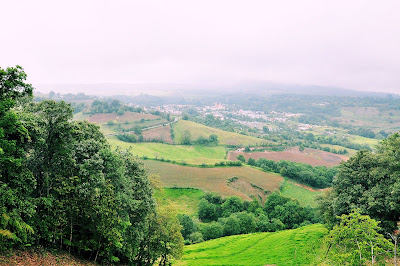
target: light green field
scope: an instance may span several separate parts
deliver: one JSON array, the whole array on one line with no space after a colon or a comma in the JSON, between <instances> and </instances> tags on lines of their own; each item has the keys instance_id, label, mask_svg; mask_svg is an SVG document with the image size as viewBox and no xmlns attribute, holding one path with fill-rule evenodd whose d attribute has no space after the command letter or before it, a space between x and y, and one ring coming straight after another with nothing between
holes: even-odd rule
<instances>
[{"instance_id":1,"label":"light green field","mask_svg":"<svg viewBox=\"0 0 400 266\"><path fill-rule=\"evenodd\" d=\"M135 155L141 157L146 156L149 158L162 158L179 162L185 162L189 164L193 164L200 165L203 163L208 164L214 164L217 162L224 161L225 155L226 155L225 148L221 146L214 147L196 146L177 145L173 145L158 143L129 143L118 140L116 136L110 136L106 138L113 148L116 148L118 146L124 149L128 149L131 148L130 152Z\"/></svg>"},{"instance_id":2,"label":"light green field","mask_svg":"<svg viewBox=\"0 0 400 266\"><path fill-rule=\"evenodd\" d=\"M338 145L324 144L319 144L323 147L328 147L332 149L341 150L345 149L346 150L348 151L348 154L345 155L350 157L353 156L357 153L357 150L347 148L343 146Z\"/></svg>"},{"instance_id":3,"label":"light green field","mask_svg":"<svg viewBox=\"0 0 400 266\"><path fill-rule=\"evenodd\" d=\"M186 214L190 216L197 216L198 212L198 204L200 200L206 193L200 189L188 188L165 188L161 191L156 191L155 195L158 204L163 205L172 205L176 209L177 213L182 214Z\"/></svg>"},{"instance_id":4,"label":"light green field","mask_svg":"<svg viewBox=\"0 0 400 266\"><path fill-rule=\"evenodd\" d=\"M312 207L317 207L317 203L315 202L315 198L323 193L322 191L318 190L314 190L310 188L308 189L298 185L295 183L291 181L285 181L281 193L284 196L292 198L298 200L301 206L306 206L308 205Z\"/></svg>"},{"instance_id":5,"label":"light green field","mask_svg":"<svg viewBox=\"0 0 400 266\"><path fill-rule=\"evenodd\" d=\"M184 120L180 120L173 126L175 137L174 136L175 143L180 143L182 137L182 133L187 130L190 132L192 141L196 140L201 136L207 138L212 134L217 135L219 144L224 145L238 145L242 146L255 145L259 145L263 144L270 143L270 141L268 141L249 136L243 135L237 133L229 132L213 128L206 126L190 121Z\"/></svg>"},{"instance_id":6,"label":"light green field","mask_svg":"<svg viewBox=\"0 0 400 266\"><path fill-rule=\"evenodd\" d=\"M230 236L207 241L197 244L185 246L183 258L176 265L310 265L314 259L312 249L313 246L318 245L318 241L327 233L327 229L321 224L316 224L303 227L297 229L281 231L273 233L258 233Z\"/></svg>"},{"instance_id":7,"label":"light green field","mask_svg":"<svg viewBox=\"0 0 400 266\"><path fill-rule=\"evenodd\" d=\"M351 135L350 140L352 142L359 144L368 144L373 150L375 147L379 142L379 140L375 139L368 138L360 136L355 135Z\"/></svg>"}]
</instances>

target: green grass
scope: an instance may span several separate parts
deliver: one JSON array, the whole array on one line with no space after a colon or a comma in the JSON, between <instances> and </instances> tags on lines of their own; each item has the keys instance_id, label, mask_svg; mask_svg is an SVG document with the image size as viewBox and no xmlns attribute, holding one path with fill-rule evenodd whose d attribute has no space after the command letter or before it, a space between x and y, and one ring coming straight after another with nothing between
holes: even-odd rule
<instances>
[{"instance_id":1,"label":"green grass","mask_svg":"<svg viewBox=\"0 0 400 266\"><path fill-rule=\"evenodd\" d=\"M208 164L214 164L217 162L224 161L226 153L225 148L221 146L214 147L196 146L177 145L173 145L158 143L129 143L118 140L116 136L108 136L107 139L112 147L116 148L118 146L124 149L128 149L131 148L131 153L140 157L146 156L149 158L162 158L179 162L185 162L189 164L193 164L200 165L203 163Z\"/></svg>"},{"instance_id":2,"label":"green grass","mask_svg":"<svg viewBox=\"0 0 400 266\"><path fill-rule=\"evenodd\" d=\"M200 189L188 188L165 188L161 191L156 191L155 195L158 204L163 205L173 205L179 214L186 214L190 216L197 216L198 212L198 204L200 200L206 193Z\"/></svg>"},{"instance_id":3,"label":"green grass","mask_svg":"<svg viewBox=\"0 0 400 266\"><path fill-rule=\"evenodd\" d=\"M308 205L312 207L317 207L317 205L315 201L315 198L323 193L322 191L311 191L314 189L308 189L295 184L294 182L290 181L285 181L281 193L284 196L292 198L298 200L301 206L306 206Z\"/></svg>"},{"instance_id":4,"label":"green grass","mask_svg":"<svg viewBox=\"0 0 400 266\"><path fill-rule=\"evenodd\" d=\"M375 147L379 142L379 140L375 139L368 138L360 136L355 135L351 135L351 137L349 138L351 142L359 144L368 144L373 150Z\"/></svg>"},{"instance_id":5,"label":"green grass","mask_svg":"<svg viewBox=\"0 0 400 266\"><path fill-rule=\"evenodd\" d=\"M318 245L318 241L327 233L327 229L320 224L316 224L303 227L297 229L281 231L273 233L258 233L230 236L204 242L184 247L184 254L181 260L176 264L181 265L265 265L269 264L278 265L309 265L314 258L311 251L314 245Z\"/></svg>"},{"instance_id":6,"label":"green grass","mask_svg":"<svg viewBox=\"0 0 400 266\"><path fill-rule=\"evenodd\" d=\"M173 126L174 132L175 138L174 136L175 143L180 143L182 136L183 132L187 130L190 132L192 141L197 140L200 136L208 138L212 134L217 135L219 144L224 145L239 145L243 146L256 145L260 145L263 143L271 143L268 141L250 136L242 135L237 133L224 131L203 125L190 121L184 120L180 120Z\"/></svg>"},{"instance_id":7,"label":"green grass","mask_svg":"<svg viewBox=\"0 0 400 266\"><path fill-rule=\"evenodd\" d=\"M350 157L355 155L357 152L357 150L352 149L344 147L344 146L337 145L325 144L319 144L323 147L328 147L332 149L341 150L345 149L346 150L348 151L348 154L345 154L345 155Z\"/></svg>"}]
</instances>

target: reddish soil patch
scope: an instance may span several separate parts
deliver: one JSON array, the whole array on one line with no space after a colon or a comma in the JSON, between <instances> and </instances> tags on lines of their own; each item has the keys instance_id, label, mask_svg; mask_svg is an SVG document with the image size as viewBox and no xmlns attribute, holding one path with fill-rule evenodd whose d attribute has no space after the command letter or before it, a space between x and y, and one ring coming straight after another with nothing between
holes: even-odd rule
<instances>
[{"instance_id":1,"label":"reddish soil patch","mask_svg":"<svg viewBox=\"0 0 400 266\"><path fill-rule=\"evenodd\" d=\"M72 265L76 266L91 265L97 265L87 261L80 260L67 253L63 254L53 254L47 251L34 251L28 250L30 251L17 251L13 254L9 256L4 255L0 257L0 265L30 265L34 266L39 265L49 266L58 265Z\"/></svg>"},{"instance_id":2,"label":"reddish soil patch","mask_svg":"<svg viewBox=\"0 0 400 266\"><path fill-rule=\"evenodd\" d=\"M228 159L231 160L236 161L239 154L241 154L248 160L250 157L256 160L263 158L276 161L282 160L286 160L296 162L309 164L313 166L334 166L338 165L342 161L347 161L349 157L319 150L306 148L303 152L299 151L298 148L292 148L284 151L272 152L267 151L263 152L259 152L247 153L239 151L230 151L228 154Z\"/></svg>"},{"instance_id":3,"label":"reddish soil patch","mask_svg":"<svg viewBox=\"0 0 400 266\"><path fill-rule=\"evenodd\" d=\"M159 116L148 114L137 113L129 112L125 112L123 116L119 116L115 113L104 113L91 115L88 120L89 122L97 124L103 124L111 120L116 120L121 123L124 123L125 121L130 122L138 121L142 119L151 119L149 120L160 118Z\"/></svg>"},{"instance_id":4,"label":"reddish soil patch","mask_svg":"<svg viewBox=\"0 0 400 266\"><path fill-rule=\"evenodd\" d=\"M153 139L161 140L167 143L172 144L173 144L173 141L171 135L171 129L170 125L165 125L167 126L163 126L147 130L143 131L142 134L145 140L155 140Z\"/></svg>"}]
</instances>

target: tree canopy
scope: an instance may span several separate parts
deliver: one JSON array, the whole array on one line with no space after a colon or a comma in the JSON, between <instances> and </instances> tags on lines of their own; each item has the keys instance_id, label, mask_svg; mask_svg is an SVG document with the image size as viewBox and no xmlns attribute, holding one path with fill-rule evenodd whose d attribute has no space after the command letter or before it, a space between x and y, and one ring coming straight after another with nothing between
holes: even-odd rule
<instances>
[{"instance_id":1,"label":"tree canopy","mask_svg":"<svg viewBox=\"0 0 400 266\"><path fill-rule=\"evenodd\" d=\"M372 218L381 222L382 231L391 232L397 227L400 215L400 135L397 133L390 136L378 145L376 154L365 150L359 152L347 161L340 165L338 174L333 183L333 191L326 197L320 200L320 207L327 221L332 224L338 222L331 218L337 215L348 214L355 208L359 209L363 214L368 214Z\"/></svg>"}]
</instances>

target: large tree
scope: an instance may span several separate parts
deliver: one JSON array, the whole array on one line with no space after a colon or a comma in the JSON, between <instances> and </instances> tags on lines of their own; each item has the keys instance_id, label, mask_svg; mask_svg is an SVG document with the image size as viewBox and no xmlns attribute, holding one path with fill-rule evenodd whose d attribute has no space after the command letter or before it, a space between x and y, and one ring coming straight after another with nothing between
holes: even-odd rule
<instances>
[{"instance_id":1,"label":"large tree","mask_svg":"<svg viewBox=\"0 0 400 266\"><path fill-rule=\"evenodd\" d=\"M10 245L26 241L29 234L33 232L32 228L24 222L34 214L34 206L32 201L28 196L35 186L34 179L31 172L26 167L26 153L28 144L30 140L30 135L23 120L22 121L20 113L13 109L16 105L17 101L23 97L32 95L32 85L25 83L26 75L21 67L17 67L4 69L0 68L0 244L0 250Z\"/></svg>"},{"instance_id":2,"label":"large tree","mask_svg":"<svg viewBox=\"0 0 400 266\"><path fill-rule=\"evenodd\" d=\"M361 151L347 161L340 165L338 174L333 184L333 191L326 197L320 201L320 206L325 219L333 225L336 221L335 216L349 213L356 208L360 209L363 214L367 214L382 223L380 225L384 231L391 232L396 228L400 215L400 135L397 133L390 136L379 144L376 154L369 151Z\"/></svg>"}]
</instances>

